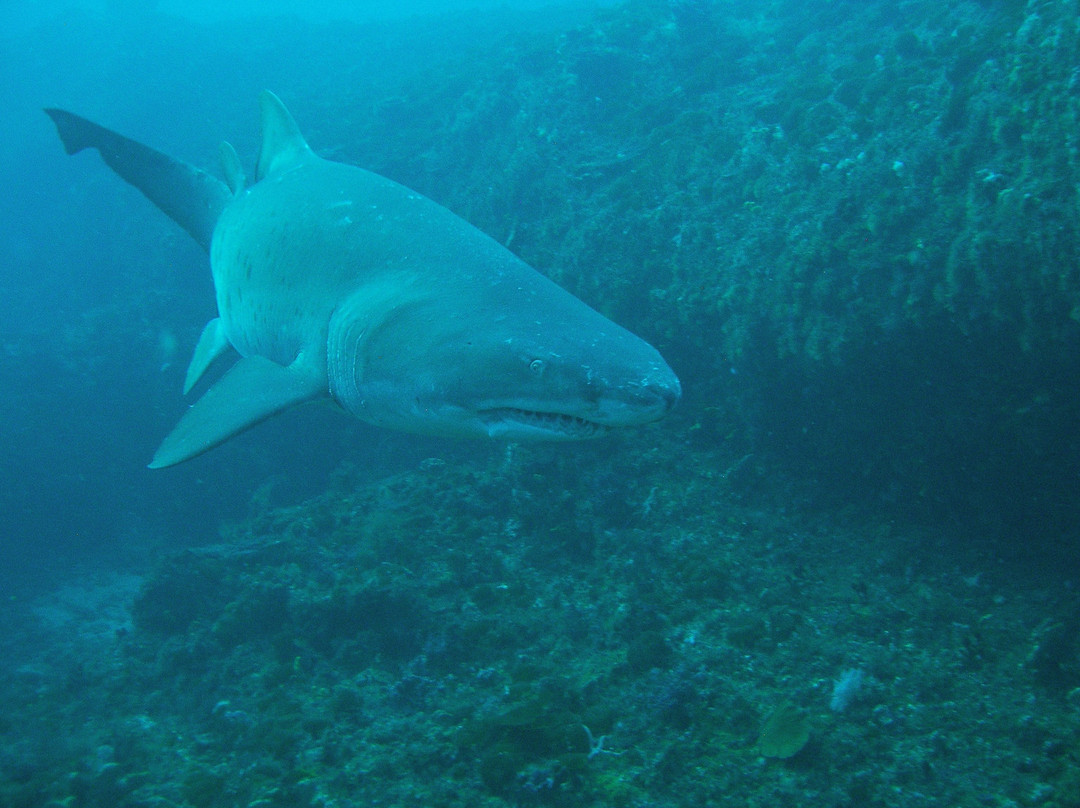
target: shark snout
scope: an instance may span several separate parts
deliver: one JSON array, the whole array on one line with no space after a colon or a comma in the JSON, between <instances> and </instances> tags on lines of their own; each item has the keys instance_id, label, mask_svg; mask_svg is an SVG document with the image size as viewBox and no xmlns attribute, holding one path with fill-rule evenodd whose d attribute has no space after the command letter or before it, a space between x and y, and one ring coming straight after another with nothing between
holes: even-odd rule
<instances>
[{"instance_id":1,"label":"shark snout","mask_svg":"<svg viewBox=\"0 0 1080 808\"><path fill-rule=\"evenodd\" d=\"M608 399L606 407L602 402L601 408L608 410L608 415L612 421L621 421L627 423L645 423L660 419L672 409L681 397L681 386L679 380L671 370L664 366L663 371L652 375L641 381L623 386Z\"/></svg>"},{"instance_id":2,"label":"shark snout","mask_svg":"<svg viewBox=\"0 0 1080 808\"><path fill-rule=\"evenodd\" d=\"M639 397L645 408L656 412L658 417L664 415L674 407L681 397L681 385L678 379L674 374L669 372L668 378L647 382L641 391Z\"/></svg>"},{"instance_id":3,"label":"shark snout","mask_svg":"<svg viewBox=\"0 0 1080 808\"><path fill-rule=\"evenodd\" d=\"M657 405L661 410L661 414L665 414L672 409L681 397L681 385L678 379L672 374L669 380L662 383L658 382L647 386L647 395L656 401Z\"/></svg>"}]
</instances>

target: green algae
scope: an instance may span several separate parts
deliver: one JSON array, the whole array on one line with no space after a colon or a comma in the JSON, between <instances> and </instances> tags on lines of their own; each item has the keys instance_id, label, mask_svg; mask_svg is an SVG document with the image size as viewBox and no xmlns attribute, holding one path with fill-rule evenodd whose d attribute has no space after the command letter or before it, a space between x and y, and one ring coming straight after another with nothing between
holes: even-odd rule
<instances>
[{"instance_id":1,"label":"green algae","mask_svg":"<svg viewBox=\"0 0 1080 808\"><path fill-rule=\"evenodd\" d=\"M800 752L810 739L811 727L806 714L790 703L785 703L772 712L765 723L758 740L758 748L762 756L781 759L791 758Z\"/></svg>"}]
</instances>

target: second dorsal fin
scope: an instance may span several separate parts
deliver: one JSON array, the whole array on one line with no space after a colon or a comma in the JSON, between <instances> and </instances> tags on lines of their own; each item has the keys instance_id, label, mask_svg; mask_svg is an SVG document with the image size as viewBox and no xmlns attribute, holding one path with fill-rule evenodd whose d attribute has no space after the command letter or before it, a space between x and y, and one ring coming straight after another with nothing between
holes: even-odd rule
<instances>
[{"instance_id":1,"label":"second dorsal fin","mask_svg":"<svg viewBox=\"0 0 1080 808\"><path fill-rule=\"evenodd\" d=\"M231 143L223 141L220 145L219 152L226 181L234 197L244 190L246 180L238 154Z\"/></svg>"}]
</instances>

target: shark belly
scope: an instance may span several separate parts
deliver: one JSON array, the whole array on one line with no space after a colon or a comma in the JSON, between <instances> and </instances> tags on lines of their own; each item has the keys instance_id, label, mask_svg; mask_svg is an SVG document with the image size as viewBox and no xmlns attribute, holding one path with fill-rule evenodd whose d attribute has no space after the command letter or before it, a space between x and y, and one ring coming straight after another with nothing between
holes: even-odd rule
<instances>
[{"instance_id":1,"label":"shark belly","mask_svg":"<svg viewBox=\"0 0 1080 808\"><path fill-rule=\"evenodd\" d=\"M431 261L431 246L441 240L425 210L435 204L369 171L312 157L290 170L268 178L241 193L221 214L210 249L218 311L229 341L242 356L259 355L287 365L302 352L326 351L328 327L334 312L345 300L367 289L372 301L368 311L403 304L417 277ZM431 297L452 293L453 279L432 277L425 281ZM388 297L371 290L388 286L392 285Z\"/></svg>"},{"instance_id":2,"label":"shark belly","mask_svg":"<svg viewBox=\"0 0 1080 808\"><path fill-rule=\"evenodd\" d=\"M219 316L227 340L241 356L262 356L280 365L290 365L305 349L313 360L312 347L326 344L326 327L335 302L333 286L325 276L329 253L319 248L320 230L304 218L284 214L291 200L274 188L257 187L245 192L223 211L212 241L210 255Z\"/></svg>"}]
</instances>

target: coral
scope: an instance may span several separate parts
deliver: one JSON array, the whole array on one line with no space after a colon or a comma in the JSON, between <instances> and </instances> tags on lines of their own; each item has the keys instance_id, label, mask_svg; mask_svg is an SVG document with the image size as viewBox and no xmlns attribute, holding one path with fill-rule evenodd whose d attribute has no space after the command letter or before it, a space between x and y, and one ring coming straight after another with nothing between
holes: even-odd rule
<instances>
[{"instance_id":1,"label":"coral","mask_svg":"<svg viewBox=\"0 0 1080 808\"><path fill-rule=\"evenodd\" d=\"M844 712L858 697L865 675L863 671L857 668L851 668L843 671L839 677L834 681L832 693L829 702L829 708L834 712Z\"/></svg>"}]
</instances>

